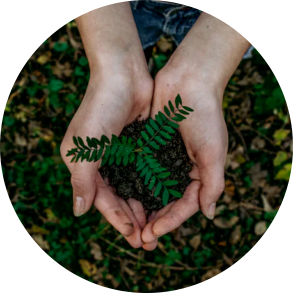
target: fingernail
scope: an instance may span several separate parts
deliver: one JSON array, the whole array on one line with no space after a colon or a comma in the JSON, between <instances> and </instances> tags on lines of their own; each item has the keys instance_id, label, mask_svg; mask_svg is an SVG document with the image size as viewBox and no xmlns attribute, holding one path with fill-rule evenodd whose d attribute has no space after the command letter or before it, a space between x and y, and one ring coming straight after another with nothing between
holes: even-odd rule
<instances>
[{"instance_id":1,"label":"fingernail","mask_svg":"<svg viewBox=\"0 0 293 293\"><path fill-rule=\"evenodd\" d=\"M209 207L207 213L207 218L211 220L213 220L215 215L216 203L212 203Z\"/></svg>"},{"instance_id":2,"label":"fingernail","mask_svg":"<svg viewBox=\"0 0 293 293\"><path fill-rule=\"evenodd\" d=\"M78 217L84 214L85 206L85 202L84 198L77 196L75 198L74 210L74 214L77 218Z\"/></svg>"}]
</instances>

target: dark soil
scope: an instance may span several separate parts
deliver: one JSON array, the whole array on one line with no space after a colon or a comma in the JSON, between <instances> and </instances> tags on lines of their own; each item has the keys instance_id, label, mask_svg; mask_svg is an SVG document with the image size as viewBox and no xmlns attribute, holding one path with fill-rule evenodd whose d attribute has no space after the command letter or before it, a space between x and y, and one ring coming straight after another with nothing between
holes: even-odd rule
<instances>
[{"instance_id":1,"label":"dark soil","mask_svg":"<svg viewBox=\"0 0 293 293\"><path fill-rule=\"evenodd\" d=\"M116 191L118 195L125 199L134 198L142 202L144 209L149 211L161 209L163 206L161 196L153 197L155 186L153 190L149 190L147 186L144 185L144 178L139 177L141 171L136 172L136 160L132 163L127 165L126 167L122 164L118 166L114 164L110 166L106 165L100 169L103 178L108 177L111 185L116 188ZM192 167L183 141L180 134L177 130L175 134L172 135L172 140L165 140L167 144L164 146L160 145L160 150L154 150L154 156L162 166L168 169L171 173L167 180L175 180L179 182L177 185L172 188L183 194L187 186L190 184L191 180L188 175ZM124 135L132 138L134 142L141 137L140 131L145 130L146 121L138 122L137 121L124 128L120 136L121 137ZM170 195L169 202L170 202L177 198Z\"/></svg>"}]
</instances>

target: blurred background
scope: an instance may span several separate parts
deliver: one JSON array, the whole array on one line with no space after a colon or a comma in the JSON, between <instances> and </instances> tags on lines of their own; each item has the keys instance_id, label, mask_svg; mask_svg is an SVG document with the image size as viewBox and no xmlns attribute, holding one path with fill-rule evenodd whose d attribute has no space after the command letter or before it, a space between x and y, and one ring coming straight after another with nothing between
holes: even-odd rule
<instances>
[{"instance_id":1,"label":"blurred background","mask_svg":"<svg viewBox=\"0 0 293 293\"><path fill-rule=\"evenodd\" d=\"M226 167L226 188L218 203L215 220L209 221L199 212L179 228L161 238L157 249L152 252L132 249L119 233L114 230L95 208L80 218L74 218L72 211L72 189L70 183L70 175L60 156L59 147L68 126L84 95L89 77L88 64L76 25L74 21L64 26L43 43L28 61L15 82L7 103L2 125L1 140L1 153L2 169L6 185L11 201L20 220L30 235L45 252L57 262L75 274L92 282L114 289L139 292L152 291L166 291L183 288L206 280L229 268L249 251L266 231L276 215L285 193L290 175L293 145L290 119L284 96L275 76L259 53L254 49L251 58L242 61L229 83L224 98L223 109L229 132L229 152ZM175 44L166 37L162 37L155 46L145 51L150 72L154 75L162 68L175 49Z\"/></svg>"}]
</instances>

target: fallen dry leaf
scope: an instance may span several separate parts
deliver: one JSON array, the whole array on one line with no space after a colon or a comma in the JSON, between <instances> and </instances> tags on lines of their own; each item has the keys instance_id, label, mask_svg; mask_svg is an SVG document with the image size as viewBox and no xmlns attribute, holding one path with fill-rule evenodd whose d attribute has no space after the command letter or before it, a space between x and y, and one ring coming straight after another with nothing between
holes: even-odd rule
<instances>
[{"instance_id":1,"label":"fallen dry leaf","mask_svg":"<svg viewBox=\"0 0 293 293\"><path fill-rule=\"evenodd\" d=\"M86 276L90 277L96 274L97 272L97 268L95 264L91 264L88 260L82 259L81 260L80 258L79 263L83 272Z\"/></svg>"},{"instance_id":2,"label":"fallen dry leaf","mask_svg":"<svg viewBox=\"0 0 293 293\"><path fill-rule=\"evenodd\" d=\"M264 234L266 232L267 228L267 223L265 221L262 221L258 222L255 226L254 231L256 235L260 236Z\"/></svg>"},{"instance_id":3,"label":"fallen dry leaf","mask_svg":"<svg viewBox=\"0 0 293 293\"><path fill-rule=\"evenodd\" d=\"M207 272L201 277L200 286L201 287L208 287L212 285L212 286L216 284L222 280L222 274L220 270L218 269L214 269Z\"/></svg>"},{"instance_id":4,"label":"fallen dry leaf","mask_svg":"<svg viewBox=\"0 0 293 293\"><path fill-rule=\"evenodd\" d=\"M49 250L50 248L49 243L47 241L43 239L43 235L39 234L35 234L31 235L32 237L39 246L44 250Z\"/></svg>"},{"instance_id":5,"label":"fallen dry leaf","mask_svg":"<svg viewBox=\"0 0 293 293\"><path fill-rule=\"evenodd\" d=\"M197 250L201 242L201 236L200 234L198 235L193 236L193 237L189 242L189 244L195 249L193 250Z\"/></svg>"},{"instance_id":6,"label":"fallen dry leaf","mask_svg":"<svg viewBox=\"0 0 293 293\"><path fill-rule=\"evenodd\" d=\"M213 222L216 227L223 229L228 229L232 227L234 225L239 221L239 217L235 216L234 216L229 220L225 219L221 217L215 218Z\"/></svg>"},{"instance_id":7,"label":"fallen dry leaf","mask_svg":"<svg viewBox=\"0 0 293 293\"><path fill-rule=\"evenodd\" d=\"M90 252L93 256L95 260L102 261L103 259L103 257L100 245L94 242L91 242L90 244L91 248Z\"/></svg>"},{"instance_id":8,"label":"fallen dry leaf","mask_svg":"<svg viewBox=\"0 0 293 293\"><path fill-rule=\"evenodd\" d=\"M237 225L231 234L230 239L230 243L232 244L236 244L241 238L241 226L239 225Z\"/></svg>"}]
</instances>

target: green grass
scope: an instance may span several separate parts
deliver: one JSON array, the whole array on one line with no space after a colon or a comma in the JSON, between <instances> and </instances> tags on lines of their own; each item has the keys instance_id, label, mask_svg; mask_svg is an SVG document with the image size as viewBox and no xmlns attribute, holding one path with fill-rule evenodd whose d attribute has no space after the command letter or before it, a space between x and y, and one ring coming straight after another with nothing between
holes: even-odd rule
<instances>
[{"instance_id":1,"label":"green grass","mask_svg":"<svg viewBox=\"0 0 293 293\"><path fill-rule=\"evenodd\" d=\"M242 62L229 84L224 98L224 111L230 134L230 145L226 176L226 189L218 204L218 214L214 222L207 221L200 212L174 232L161 238L158 248L153 252L131 249L123 238L108 225L95 209L80 218L75 218L72 213L72 193L69 174L59 155L59 147L67 126L76 110L85 91L89 75L88 64L83 51L77 29L67 8L61 0L49 5L49 1L36 1L29 5L19 1L1 1L0 24L0 190L0 292L22 293L35 292L181 292L254 292L275 293L292 292L293 280L293 254L292 250L293 234L293 167L292 163L293 141L292 127L293 33L292 0L276 19L276 26L270 29L267 41L255 50L253 59ZM158 70L164 63L167 57L158 50L153 55ZM191 241L195 234L199 236Z\"/></svg>"}]
</instances>

